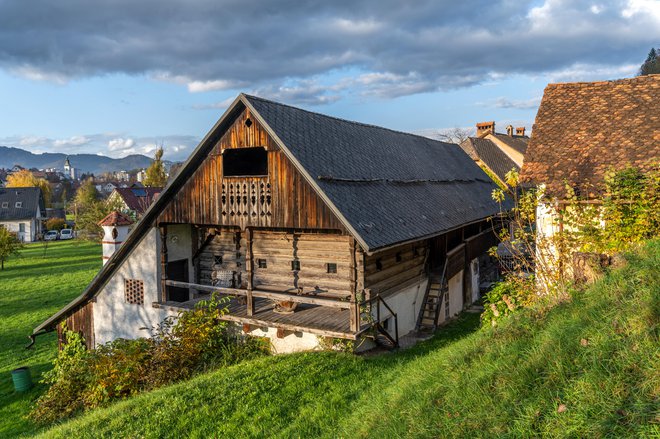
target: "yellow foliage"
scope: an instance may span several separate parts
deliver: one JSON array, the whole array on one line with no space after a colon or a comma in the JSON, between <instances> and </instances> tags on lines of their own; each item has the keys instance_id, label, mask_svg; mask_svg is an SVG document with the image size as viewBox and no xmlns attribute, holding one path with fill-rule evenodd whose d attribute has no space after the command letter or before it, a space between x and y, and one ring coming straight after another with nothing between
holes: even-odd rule
<instances>
[{"instance_id":1,"label":"yellow foliage","mask_svg":"<svg viewBox=\"0 0 660 439\"><path fill-rule=\"evenodd\" d=\"M36 177L28 170L23 169L8 176L6 187L12 187L16 188L21 187L38 187L41 189L44 201L47 205L50 205L51 195L51 191L49 183L45 179Z\"/></svg>"}]
</instances>

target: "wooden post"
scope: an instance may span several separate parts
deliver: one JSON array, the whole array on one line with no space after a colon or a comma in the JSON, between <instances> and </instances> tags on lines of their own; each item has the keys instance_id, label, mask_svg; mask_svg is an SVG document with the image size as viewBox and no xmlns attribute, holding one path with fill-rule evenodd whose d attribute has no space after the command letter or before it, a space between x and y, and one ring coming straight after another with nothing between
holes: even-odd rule
<instances>
[{"instance_id":1,"label":"wooden post","mask_svg":"<svg viewBox=\"0 0 660 439\"><path fill-rule=\"evenodd\" d=\"M351 331L355 332L359 331L359 306L357 303L357 288L356 290L357 283L356 281L357 277L356 250L355 239L350 239L350 265L349 270L351 294L350 323L349 323Z\"/></svg>"},{"instance_id":2,"label":"wooden post","mask_svg":"<svg viewBox=\"0 0 660 439\"><path fill-rule=\"evenodd\" d=\"M168 259L167 254L167 226L165 225L160 226L161 250L161 301L166 303L167 299L167 288L166 284L167 278L167 263Z\"/></svg>"},{"instance_id":3,"label":"wooden post","mask_svg":"<svg viewBox=\"0 0 660 439\"><path fill-rule=\"evenodd\" d=\"M254 313L254 303L252 294L253 290L253 250L252 252L253 234L252 229L248 227L246 230L246 255L245 259L247 274L247 293L246 297L247 301L246 305L247 307L247 316L252 316Z\"/></svg>"}]
</instances>

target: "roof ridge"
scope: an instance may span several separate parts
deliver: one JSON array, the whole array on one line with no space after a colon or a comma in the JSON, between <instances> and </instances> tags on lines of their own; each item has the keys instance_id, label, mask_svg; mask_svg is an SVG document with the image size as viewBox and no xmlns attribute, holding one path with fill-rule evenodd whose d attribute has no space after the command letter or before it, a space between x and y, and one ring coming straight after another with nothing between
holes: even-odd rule
<instances>
[{"instance_id":1,"label":"roof ridge","mask_svg":"<svg viewBox=\"0 0 660 439\"><path fill-rule=\"evenodd\" d=\"M546 88L556 87L577 86L596 86L600 85L622 83L640 81L647 81L651 79L660 79L660 73L658 74L652 74L637 76L629 78L622 78L598 81L582 81L564 82L548 83Z\"/></svg>"},{"instance_id":2,"label":"roof ridge","mask_svg":"<svg viewBox=\"0 0 660 439\"><path fill-rule=\"evenodd\" d=\"M454 145L453 143L445 142L421 135L380 126L378 125L365 123L317 112L268 99L257 96L241 93L245 98L254 99L284 107L290 108L334 120L360 126L379 129L399 134L401 134L432 141L445 145Z\"/></svg>"}]
</instances>

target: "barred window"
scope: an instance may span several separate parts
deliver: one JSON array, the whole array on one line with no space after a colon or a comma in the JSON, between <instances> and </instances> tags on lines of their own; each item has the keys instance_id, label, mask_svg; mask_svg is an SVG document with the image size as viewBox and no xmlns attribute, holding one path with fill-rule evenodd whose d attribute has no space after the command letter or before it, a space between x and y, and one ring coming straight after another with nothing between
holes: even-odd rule
<instances>
[{"instance_id":1,"label":"barred window","mask_svg":"<svg viewBox=\"0 0 660 439\"><path fill-rule=\"evenodd\" d=\"M125 279L125 297L126 303L140 305L144 305L144 284L142 280L130 279Z\"/></svg>"}]
</instances>

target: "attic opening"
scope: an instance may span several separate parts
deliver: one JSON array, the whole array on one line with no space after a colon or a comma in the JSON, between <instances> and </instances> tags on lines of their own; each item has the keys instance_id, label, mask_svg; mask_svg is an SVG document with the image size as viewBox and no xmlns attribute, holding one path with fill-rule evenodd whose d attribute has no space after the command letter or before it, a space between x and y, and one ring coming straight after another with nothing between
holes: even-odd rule
<instances>
[{"instance_id":1,"label":"attic opening","mask_svg":"<svg viewBox=\"0 0 660 439\"><path fill-rule=\"evenodd\" d=\"M224 177L266 176L268 175L268 155L265 147L252 147L248 148L239 148L225 149L223 153L223 173Z\"/></svg>"}]
</instances>

